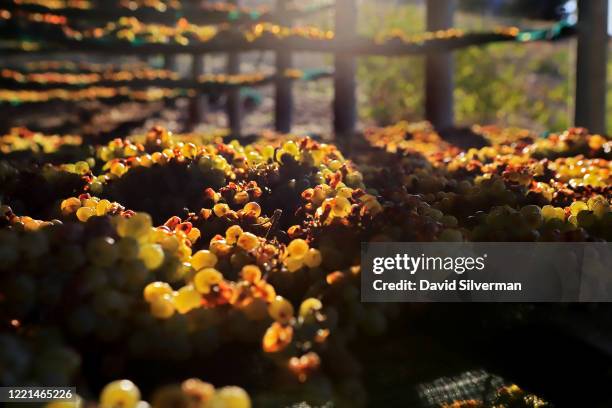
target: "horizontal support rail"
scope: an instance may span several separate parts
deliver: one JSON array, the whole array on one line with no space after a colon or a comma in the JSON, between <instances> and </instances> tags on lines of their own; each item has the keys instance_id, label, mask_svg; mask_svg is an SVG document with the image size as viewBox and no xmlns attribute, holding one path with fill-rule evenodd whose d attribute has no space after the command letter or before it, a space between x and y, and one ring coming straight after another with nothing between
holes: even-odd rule
<instances>
[{"instance_id":1,"label":"horizontal support rail","mask_svg":"<svg viewBox=\"0 0 612 408\"><path fill-rule=\"evenodd\" d=\"M71 84L57 83L20 82L9 79L0 78L0 88L14 90L37 90L62 89L86 89L92 87L105 87L109 88L114 87L118 88L123 87L131 89L162 88L195 90L199 92L218 92L237 88L262 86L274 83L280 78L291 81L306 81L332 77L334 73L330 70L322 70L312 74L306 74L302 77L294 77L283 75L266 75L262 79L254 81L232 82L224 82L208 81L202 82L191 79L181 79L177 80L165 79L139 80L141 79L122 81L104 80L88 83L75 83Z\"/></svg>"},{"instance_id":2,"label":"horizontal support rail","mask_svg":"<svg viewBox=\"0 0 612 408\"><path fill-rule=\"evenodd\" d=\"M273 11L241 10L221 10L209 9L192 5L179 9L169 9L165 11L160 11L150 8L131 10L127 8L108 8L80 9L76 8L52 9L39 5L23 5L7 4L0 7L9 11L21 11L30 13L53 14L76 20L77 24L83 21L110 21L125 17L134 17L142 21L161 23L174 23L181 18L187 18L191 23L202 24L237 23L272 22L281 22L287 19L294 19L308 16L332 7L331 5L323 5L314 8L296 9L290 9L280 13Z\"/></svg>"},{"instance_id":3,"label":"horizontal support rail","mask_svg":"<svg viewBox=\"0 0 612 408\"><path fill-rule=\"evenodd\" d=\"M284 50L329 53L337 53L361 55L399 56L406 55L443 53L472 46L477 46L502 42L532 42L558 40L575 34L575 27L567 26L553 37L543 36L514 35L502 33L468 33L459 37L427 40L422 42L407 43L399 39L394 39L381 43L368 39L360 38L341 40L336 39L324 40L297 38L287 38L281 39L271 36L265 36L249 42L240 35L229 33L208 41L184 46L176 44L142 44L136 45L97 41L85 41L67 40L59 37L47 37L46 40L50 40L50 45L34 52L38 54L62 53L146 55L194 54L234 51L239 52L243 51L262 50L280 51ZM4 49L4 54L14 54L33 53L32 51ZM51 47L52 42L62 46Z\"/></svg>"}]
</instances>

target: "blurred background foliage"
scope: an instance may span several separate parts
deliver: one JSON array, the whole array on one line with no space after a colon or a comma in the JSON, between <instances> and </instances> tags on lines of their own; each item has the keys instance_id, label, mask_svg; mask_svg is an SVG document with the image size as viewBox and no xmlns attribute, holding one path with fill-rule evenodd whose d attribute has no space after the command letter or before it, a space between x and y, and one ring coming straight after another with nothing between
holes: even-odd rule
<instances>
[{"instance_id":1,"label":"blurred background foliage","mask_svg":"<svg viewBox=\"0 0 612 408\"><path fill-rule=\"evenodd\" d=\"M554 131L566 128L572 123L573 105L575 43L573 39L555 43L515 44L505 43L467 49L455 52L455 103L456 121L458 125L485 124L493 123ZM360 58L358 70L358 81L360 88L360 113L364 123L389 124L399 120L422 120L424 105L424 57L390 58L376 57ZM547 19L560 18L559 11L565 2L554 0L525 1L521 0L460 0L455 25L463 29L482 30L499 26L514 25L527 28L551 24ZM360 7L359 34L370 36L385 30L400 29L409 32L425 31L425 1L413 0L395 1L363 0ZM612 132L612 109L608 107L609 125ZM609 86L609 101L612 108L612 88ZM612 64L609 64L610 74L612 79Z\"/></svg>"}]
</instances>

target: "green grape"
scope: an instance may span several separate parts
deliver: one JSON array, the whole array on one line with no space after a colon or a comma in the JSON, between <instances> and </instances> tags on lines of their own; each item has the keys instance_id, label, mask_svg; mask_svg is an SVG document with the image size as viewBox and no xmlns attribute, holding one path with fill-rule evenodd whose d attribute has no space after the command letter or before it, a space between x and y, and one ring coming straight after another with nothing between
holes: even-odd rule
<instances>
[{"instance_id":1,"label":"green grape","mask_svg":"<svg viewBox=\"0 0 612 408\"><path fill-rule=\"evenodd\" d=\"M142 260L146 267L150 270L154 270L158 268L163 264L165 256L162 247L158 244L143 244L140 248L139 255L139 259Z\"/></svg>"},{"instance_id":2,"label":"green grape","mask_svg":"<svg viewBox=\"0 0 612 408\"><path fill-rule=\"evenodd\" d=\"M572 215L576 215L576 216L582 211L588 211L589 209L588 205L585 203L581 201L574 201L570 206L570 210Z\"/></svg>"},{"instance_id":3,"label":"green grape","mask_svg":"<svg viewBox=\"0 0 612 408\"><path fill-rule=\"evenodd\" d=\"M289 272L295 272L299 270L303 267L304 263L304 258L300 257L297 257L291 256L286 258L285 258L283 262Z\"/></svg>"},{"instance_id":4,"label":"green grape","mask_svg":"<svg viewBox=\"0 0 612 408\"><path fill-rule=\"evenodd\" d=\"M200 294L192 285L188 285L179 289L174 295L174 304L176 308L179 313L184 314L200 306L202 299Z\"/></svg>"},{"instance_id":5,"label":"green grape","mask_svg":"<svg viewBox=\"0 0 612 408\"><path fill-rule=\"evenodd\" d=\"M81 202L79 199L75 197L71 197L62 201L61 206L61 210L64 215L67 215L75 213L81 206Z\"/></svg>"},{"instance_id":6,"label":"green grape","mask_svg":"<svg viewBox=\"0 0 612 408\"><path fill-rule=\"evenodd\" d=\"M150 306L151 314L155 317L161 319L167 319L174 315L176 309L174 303L172 295L164 294L164 295L156 297L150 302Z\"/></svg>"},{"instance_id":7,"label":"green grape","mask_svg":"<svg viewBox=\"0 0 612 408\"><path fill-rule=\"evenodd\" d=\"M213 268L206 268L199 271L194 277L193 282L196 290L202 294L206 294L210 293L212 287L222 282L223 276L217 269Z\"/></svg>"},{"instance_id":8,"label":"green grape","mask_svg":"<svg viewBox=\"0 0 612 408\"><path fill-rule=\"evenodd\" d=\"M458 221L456 217L449 215L444 215L440 220L440 221L444 226L452 228L457 227L458 223Z\"/></svg>"},{"instance_id":9,"label":"green grape","mask_svg":"<svg viewBox=\"0 0 612 408\"><path fill-rule=\"evenodd\" d=\"M228 214L231 210L227 204L219 203L221 204L216 204L213 208L213 210L214 214L218 217L222 217Z\"/></svg>"},{"instance_id":10,"label":"green grape","mask_svg":"<svg viewBox=\"0 0 612 408\"><path fill-rule=\"evenodd\" d=\"M237 244L238 246L247 251L251 251L255 249L259 246L259 242L258 238L254 234L247 232L243 233L242 233L238 239Z\"/></svg>"},{"instance_id":11,"label":"green grape","mask_svg":"<svg viewBox=\"0 0 612 408\"><path fill-rule=\"evenodd\" d=\"M246 281L252 283L256 283L260 281L262 277L262 273L260 268L256 265L244 265L241 270L241 278Z\"/></svg>"},{"instance_id":12,"label":"green grape","mask_svg":"<svg viewBox=\"0 0 612 408\"><path fill-rule=\"evenodd\" d=\"M539 228L543 222L542 215L542 210L538 206L534 205L528 205L520 209L522 217L531 228Z\"/></svg>"},{"instance_id":13,"label":"green grape","mask_svg":"<svg viewBox=\"0 0 612 408\"><path fill-rule=\"evenodd\" d=\"M299 148L295 142L291 141L286 141L283 145L282 149L288 153L293 156L297 156L299 153Z\"/></svg>"},{"instance_id":14,"label":"green grape","mask_svg":"<svg viewBox=\"0 0 612 408\"><path fill-rule=\"evenodd\" d=\"M105 199L99 201L96 205L96 215L101 216L102 216L108 213L112 207L112 203L109 201Z\"/></svg>"},{"instance_id":15,"label":"green grape","mask_svg":"<svg viewBox=\"0 0 612 408\"><path fill-rule=\"evenodd\" d=\"M215 392L215 387L211 384L207 383L195 378L193 378L184 381L181 385L182 392L192 401L196 401L196 404L205 405L211 400Z\"/></svg>"},{"instance_id":16,"label":"green grape","mask_svg":"<svg viewBox=\"0 0 612 408\"><path fill-rule=\"evenodd\" d=\"M251 408L251 403L249 395L242 388L234 386L226 386L217 390L210 402L210 408Z\"/></svg>"},{"instance_id":17,"label":"green grape","mask_svg":"<svg viewBox=\"0 0 612 408\"><path fill-rule=\"evenodd\" d=\"M96 211L94 208L88 207L81 207L76 211L76 215L79 221L84 222L85 222L90 218L96 215Z\"/></svg>"},{"instance_id":18,"label":"green grape","mask_svg":"<svg viewBox=\"0 0 612 408\"><path fill-rule=\"evenodd\" d=\"M124 164L120 162L115 162L111 165L110 170L111 174L116 175L114 176L120 177L125 174L128 170L128 167Z\"/></svg>"},{"instance_id":19,"label":"green grape","mask_svg":"<svg viewBox=\"0 0 612 408\"><path fill-rule=\"evenodd\" d=\"M138 388L135 384L128 380L117 380L119 381L114 381L106 385L103 389L100 396L100 404L101 408L135 408L140 400L140 392Z\"/></svg>"},{"instance_id":20,"label":"green grape","mask_svg":"<svg viewBox=\"0 0 612 408\"><path fill-rule=\"evenodd\" d=\"M321 252L317 249L313 248L310 248L304 257L304 263L307 267L311 268L315 268L320 266L322 262L322 256Z\"/></svg>"},{"instance_id":21,"label":"green grape","mask_svg":"<svg viewBox=\"0 0 612 408\"><path fill-rule=\"evenodd\" d=\"M162 296L172 294L173 290L169 284L165 282L153 282L144 287L143 293L144 299L148 302L152 302L157 298Z\"/></svg>"},{"instance_id":22,"label":"green grape","mask_svg":"<svg viewBox=\"0 0 612 408\"><path fill-rule=\"evenodd\" d=\"M251 215L254 217L259 217L261 214L261 209L260 205L256 202L249 202L247 203L246 203L243 209L246 213Z\"/></svg>"},{"instance_id":23,"label":"green grape","mask_svg":"<svg viewBox=\"0 0 612 408\"><path fill-rule=\"evenodd\" d=\"M305 240L301 239L295 239L291 241L287 248L289 253L292 257L299 258L304 257L307 253L309 249L309 245Z\"/></svg>"},{"instance_id":24,"label":"green grape","mask_svg":"<svg viewBox=\"0 0 612 408\"><path fill-rule=\"evenodd\" d=\"M463 235L460 230L452 229L446 229L440 234L439 239L440 241L449 242L462 242L463 240Z\"/></svg>"},{"instance_id":25,"label":"green grape","mask_svg":"<svg viewBox=\"0 0 612 408\"><path fill-rule=\"evenodd\" d=\"M169 385L160 388L154 392L152 399L152 406L156 408L168 408L172 407L181 408L186 408L190 407L190 402L188 396L184 394L180 386L176 385Z\"/></svg>"},{"instance_id":26,"label":"green grape","mask_svg":"<svg viewBox=\"0 0 612 408\"><path fill-rule=\"evenodd\" d=\"M282 324L286 324L290 322L294 315L294 309L292 304L287 300L281 296L277 296L273 302L269 305L268 310L271 317L276 321Z\"/></svg>"},{"instance_id":27,"label":"green grape","mask_svg":"<svg viewBox=\"0 0 612 408\"><path fill-rule=\"evenodd\" d=\"M139 254L140 246L138 242L134 238L126 237L119 240L117 244L120 258L127 261L137 259Z\"/></svg>"},{"instance_id":28,"label":"green grape","mask_svg":"<svg viewBox=\"0 0 612 408\"><path fill-rule=\"evenodd\" d=\"M596 218L593 212L588 210L582 210L584 211L580 211L577 215L577 221L578 225L582 227L587 228L591 227L596 222Z\"/></svg>"},{"instance_id":29,"label":"green grape","mask_svg":"<svg viewBox=\"0 0 612 408\"><path fill-rule=\"evenodd\" d=\"M236 225L232 225L234 226L229 227L226 232L226 240L227 244L232 245L236 243L237 243L239 237L243 234L243 230L240 226Z\"/></svg>"},{"instance_id":30,"label":"green grape","mask_svg":"<svg viewBox=\"0 0 612 408\"><path fill-rule=\"evenodd\" d=\"M137 213L130 218L121 220L117 230L120 236L125 237L131 237L139 240L146 236L150 231L152 227L152 220L149 214L143 213Z\"/></svg>"},{"instance_id":31,"label":"green grape","mask_svg":"<svg viewBox=\"0 0 612 408\"><path fill-rule=\"evenodd\" d=\"M95 180L97 181L93 181L89 186L90 190L92 193L97 195L102 193L104 190L104 186L102 182Z\"/></svg>"},{"instance_id":32,"label":"green grape","mask_svg":"<svg viewBox=\"0 0 612 408\"><path fill-rule=\"evenodd\" d=\"M217 263L218 259L216 255L210 251L206 250L201 250L191 255L191 266L197 271L206 268L210 268L214 267Z\"/></svg>"},{"instance_id":33,"label":"green grape","mask_svg":"<svg viewBox=\"0 0 612 408\"><path fill-rule=\"evenodd\" d=\"M351 204L349 200L344 197L338 196L332 200L332 206L331 204L332 214L338 217L344 217L350 214L351 208Z\"/></svg>"},{"instance_id":34,"label":"green grape","mask_svg":"<svg viewBox=\"0 0 612 408\"><path fill-rule=\"evenodd\" d=\"M45 405L45 408L82 408L83 406L82 398L80 396L76 395L77 396L73 396L74 400L75 401L63 401L63 400L51 402Z\"/></svg>"},{"instance_id":35,"label":"green grape","mask_svg":"<svg viewBox=\"0 0 612 408\"><path fill-rule=\"evenodd\" d=\"M126 296L114 289L101 289L94 296L92 302L95 311L100 314L104 314L108 316L123 316L128 312L127 307L128 302Z\"/></svg>"},{"instance_id":36,"label":"green grape","mask_svg":"<svg viewBox=\"0 0 612 408\"><path fill-rule=\"evenodd\" d=\"M606 214L610 212L610 206L608 202L606 201L599 200L592 203L591 207L590 207L596 217L601 218Z\"/></svg>"},{"instance_id":37,"label":"green grape","mask_svg":"<svg viewBox=\"0 0 612 408\"><path fill-rule=\"evenodd\" d=\"M319 299L313 298L309 298L304 300L300 306L299 311L299 316L302 318L306 318L316 312L320 311L323 307L322 303Z\"/></svg>"},{"instance_id":38,"label":"green grape","mask_svg":"<svg viewBox=\"0 0 612 408\"><path fill-rule=\"evenodd\" d=\"M119 249L112 238L108 237L100 237L92 240L87 244L86 252L88 260L94 265L102 267L111 267L119 258Z\"/></svg>"},{"instance_id":39,"label":"green grape","mask_svg":"<svg viewBox=\"0 0 612 408\"><path fill-rule=\"evenodd\" d=\"M146 267L143 262L137 259L135 259L122 261L119 265L119 273L123 276L125 283L127 289L140 289L147 280L149 276L149 271Z\"/></svg>"}]
</instances>

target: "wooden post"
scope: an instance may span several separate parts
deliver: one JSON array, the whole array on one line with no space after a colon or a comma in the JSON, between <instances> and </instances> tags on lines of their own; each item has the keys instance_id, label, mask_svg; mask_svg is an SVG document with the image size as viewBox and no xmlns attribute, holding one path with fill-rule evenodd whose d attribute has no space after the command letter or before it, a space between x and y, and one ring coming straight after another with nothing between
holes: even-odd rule
<instances>
[{"instance_id":1,"label":"wooden post","mask_svg":"<svg viewBox=\"0 0 612 408\"><path fill-rule=\"evenodd\" d=\"M177 71L177 55L164 55L163 58L163 68L167 70L173 71Z\"/></svg>"},{"instance_id":2,"label":"wooden post","mask_svg":"<svg viewBox=\"0 0 612 408\"><path fill-rule=\"evenodd\" d=\"M429 54L426 58L425 101L425 111L426 119L432 123L436 128L440 130L448 128L452 126L454 121L453 96L454 85L453 76L453 57L451 52L446 53ZM453 19L456 6L456 0L427 0L427 31L434 31L447 29L453 26Z\"/></svg>"},{"instance_id":3,"label":"wooden post","mask_svg":"<svg viewBox=\"0 0 612 408\"><path fill-rule=\"evenodd\" d=\"M607 28L608 20L608 0L578 0L578 34L576 78L575 125L588 128L592 133L606 133L606 108L608 36Z\"/></svg>"},{"instance_id":4,"label":"wooden post","mask_svg":"<svg viewBox=\"0 0 612 408\"><path fill-rule=\"evenodd\" d=\"M236 87L227 92L226 108L228 119L228 124L232 134L237 137L241 135L241 126L242 110L240 96L240 88ZM240 74L240 59L239 54L235 52L228 53L227 68L227 73L231 75Z\"/></svg>"},{"instance_id":5,"label":"wooden post","mask_svg":"<svg viewBox=\"0 0 612 408\"><path fill-rule=\"evenodd\" d=\"M286 50L281 50L276 53L276 73L277 77L275 99L275 128L278 132L287 133L291 131L293 104L292 81L285 76L285 70L292 68L292 55L290 51ZM277 15L281 17L285 25L290 25L288 21L285 21L284 15L286 14L287 7L287 0L277 0L277 5L276 9Z\"/></svg>"},{"instance_id":6,"label":"wooden post","mask_svg":"<svg viewBox=\"0 0 612 408\"><path fill-rule=\"evenodd\" d=\"M206 108L206 95L201 94L199 90L196 90L196 95L190 100L189 111L189 124L188 126L189 130L194 130L196 126L203 121ZM192 71L191 76L193 80L197 82L199 77L204 73L205 69L204 60L204 56L199 54L192 54Z\"/></svg>"},{"instance_id":7,"label":"wooden post","mask_svg":"<svg viewBox=\"0 0 612 408\"><path fill-rule=\"evenodd\" d=\"M240 94L240 89L238 87L227 92L226 109L228 120L228 125L233 136L239 137L241 134L241 124L242 114ZM240 55L236 52L229 52L227 58L227 65L226 69L228 75L235 75L240 73ZM238 4L238 0L229 0L227 3Z\"/></svg>"},{"instance_id":8,"label":"wooden post","mask_svg":"<svg viewBox=\"0 0 612 408\"><path fill-rule=\"evenodd\" d=\"M357 117L356 84L356 62L354 54L344 53L337 53L335 57L334 88L334 100L333 104L334 118L334 128L336 137L343 140L348 143L355 132ZM356 34L357 16L357 8L355 0L336 0L335 13L335 33L337 42L347 42L354 38Z\"/></svg>"}]
</instances>

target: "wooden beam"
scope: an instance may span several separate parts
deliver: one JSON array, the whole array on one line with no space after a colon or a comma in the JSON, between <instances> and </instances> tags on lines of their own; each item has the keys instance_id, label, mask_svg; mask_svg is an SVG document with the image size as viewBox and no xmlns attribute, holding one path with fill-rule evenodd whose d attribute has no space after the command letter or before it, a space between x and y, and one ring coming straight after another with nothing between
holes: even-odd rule
<instances>
[{"instance_id":1,"label":"wooden beam","mask_svg":"<svg viewBox=\"0 0 612 408\"><path fill-rule=\"evenodd\" d=\"M7 0L7 4L2 4L2 8L12 12L19 11L35 13L60 15L72 20L92 22L96 23L117 20L123 17L134 17L141 21L149 23L170 24L175 24L182 16L186 16L189 22L196 24L208 24L237 23L245 24L261 22L268 22L281 23L284 17L299 18L308 16L327 9L331 5L324 4L318 7L313 7L302 9L292 9L281 15L271 11L260 12L255 8L244 9L230 20L231 11L223 10L212 10L197 4L183 4L180 10L170 9L166 11L160 11L145 7L134 10L124 7L118 7L110 1L99 1L100 6L90 9L70 8L51 9L42 5L28 4L17 5Z\"/></svg>"},{"instance_id":2,"label":"wooden beam","mask_svg":"<svg viewBox=\"0 0 612 408\"><path fill-rule=\"evenodd\" d=\"M164 69L172 71L177 71L178 63L178 55L174 54L170 54L172 55L164 55L163 58L164 65L163 66Z\"/></svg>"},{"instance_id":3,"label":"wooden beam","mask_svg":"<svg viewBox=\"0 0 612 408\"><path fill-rule=\"evenodd\" d=\"M579 8L578 35L576 78L575 125L588 128L592 133L606 133L606 109L608 46L608 0L579 0L578 4Z\"/></svg>"},{"instance_id":4,"label":"wooden beam","mask_svg":"<svg viewBox=\"0 0 612 408\"><path fill-rule=\"evenodd\" d=\"M321 40L305 38L290 38L282 39L266 37L251 41L233 38L222 34L219 38L204 42L195 42L186 46L175 44L143 44L135 45L125 42L102 42L95 40L71 40L59 35L48 35L41 39L50 43L35 51L29 51L17 48L1 47L0 51L5 55L39 55L52 53L131 55L153 55L224 53L229 49L236 51L245 51L266 50L277 51L289 49L294 52L301 51L328 53L348 53L356 55L376 55L393 57L397 56L447 53L453 50L499 42L517 42L516 36L507 33L485 32L483 33L469 33L462 36L445 39L434 39L421 42L405 43L396 39L381 43L369 39L356 37L351 40ZM576 30L572 27L566 27L556 38L560 39L573 35ZM19 40L14 32L3 31L0 27L0 35L7 39ZM534 41L549 41L547 36L538 36Z\"/></svg>"},{"instance_id":5,"label":"wooden beam","mask_svg":"<svg viewBox=\"0 0 612 408\"><path fill-rule=\"evenodd\" d=\"M228 125L233 136L237 137L241 136L241 128L242 110L240 94L240 89L236 89L228 92L226 102L226 109L228 121ZM240 56L238 52L233 51L227 54L227 74L231 75L240 74ZM238 4L238 0L229 0L228 3Z\"/></svg>"},{"instance_id":6,"label":"wooden beam","mask_svg":"<svg viewBox=\"0 0 612 408\"><path fill-rule=\"evenodd\" d=\"M276 71L277 77L275 97L275 128L278 132L287 133L291 132L293 107L293 98L292 81L284 75L286 70L292 68L292 52L286 49L277 51L276 56ZM287 0L277 0L276 14L280 16L284 15L287 10ZM283 21L284 25L288 25L289 21Z\"/></svg>"},{"instance_id":7,"label":"wooden beam","mask_svg":"<svg viewBox=\"0 0 612 408\"><path fill-rule=\"evenodd\" d=\"M454 121L453 100L454 83L453 78L453 57L451 52L441 53L442 54L428 55L426 59L425 100L425 111L426 119L432 123L436 128L440 130L448 128L452 126ZM427 0L427 31L433 31L447 29L453 27L454 14L456 6L456 0Z\"/></svg>"},{"instance_id":8,"label":"wooden beam","mask_svg":"<svg viewBox=\"0 0 612 408\"><path fill-rule=\"evenodd\" d=\"M206 108L206 97L202 92L196 91L196 95L190 100L189 109L189 121L188 126L189 130L194 130L197 126L199 124L203 122ZM191 64L191 76L193 81L198 82L198 78L205 72L204 56L199 54L193 54Z\"/></svg>"},{"instance_id":9,"label":"wooden beam","mask_svg":"<svg viewBox=\"0 0 612 408\"><path fill-rule=\"evenodd\" d=\"M334 130L337 138L347 141L351 139L355 132L357 117L356 84L356 65L355 54L351 52L343 52L335 54L334 93L333 109L334 115ZM335 12L335 29L336 41L339 45L348 44L356 38L357 12L357 6L355 0L337 0Z\"/></svg>"}]
</instances>

